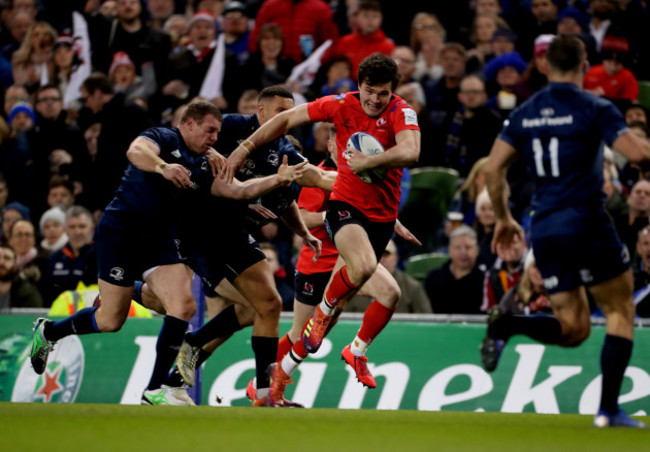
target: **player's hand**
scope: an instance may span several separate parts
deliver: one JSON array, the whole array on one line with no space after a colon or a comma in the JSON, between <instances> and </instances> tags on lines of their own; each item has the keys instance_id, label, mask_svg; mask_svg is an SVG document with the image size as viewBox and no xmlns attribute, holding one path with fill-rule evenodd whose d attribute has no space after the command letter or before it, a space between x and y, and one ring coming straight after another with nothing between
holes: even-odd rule
<instances>
[{"instance_id":1,"label":"player's hand","mask_svg":"<svg viewBox=\"0 0 650 452\"><path fill-rule=\"evenodd\" d=\"M315 262L320 256L322 249L322 243L319 239L315 237L309 232L303 237L303 244L309 248L310 250L314 252L313 262Z\"/></svg>"},{"instance_id":2,"label":"player's hand","mask_svg":"<svg viewBox=\"0 0 650 452\"><path fill-rule=\"evenodd\" d=\"M278 169L277 173L280 186L289 186L297 178L301 177L304 170L308 163L306 160L296 165L292 166L288 165L288 157L285 153L282 163Z\"/></svg>"},{"instance_id":3,"label":"player's hand","mask_svg":"<svg viewBox=\"0 0 650 452\"><path fill-rule=\"evenodd\" d=\"M396 222L394 229L399 236L412 243L422 246L422 244L417 238L414 234L400 222Z\"/></svg>"},{"instance_id":4,"label":"player's hand","mask_svg":"<svg viewBox=\"0 0 650 452\"><path fill-rule=\"evenodd\" d=\"M273 212L260 204L249 204L248 207L250 209L254 212L258 214L260 216L265 219L272 220L274 220L278 218Z\"/></svg>"},{"instance_id":5,"label":"player's hand","mask_svg":"<svg viewBox=\"0 0 650 452\"><path fill-rule=\"evenodd\" d=\"M508 253L508 250L516 239L523 240L524 236L521 226L511 217L504 220L497 220L495 226L494 234L491 246L492 253L497 253L497 249L504 253Z\"/></svg>"},{"instance_id":6,"label":"player's hand","mask_svg":"<svg viewBox=\"0 0 650 452\"><path fill-rule=\"evenodd\" d=\"M225 178L226 183L232 183L234 176L242 167L248 156L248 153L242 148L238 147L231 153L227 160L227 164L224 171L221 175L222 178Z\"/></svg>"},{"instance_id":7,"label":"player's hand","mask_svg":"<svg viewBox=\"0 0 650 452\"><path fill-rule=\"evenodd\" d=\"M356 174L370 168L370 158L359 151L359 150L354 149L343 151L343 156L346 158L348 165L352 171Z\"/></svg>"},{"instance_id":8,"label":"player's hand","mask_svg":"<svg viewBox=\"0 0 650 452\"><path fill-rule=\"evenodd\" d=\"M209 165L212 171L213 176L216 177L224 171L227 165L227 158L218 153L214 148L210 148L205 155Z\"/></svg>"},{"instance_id":9,"label":"player's hand","mask_svg":"<svg viewBox=\"0 0 650 452\"><path fill-rule=\"evenodd\" d=\"M321 170L317 167L309 163L296 177L295 182L301 186L306 187L317 187L319 182L321 178Z\"/></svg>"},{"instance_id":10,"label":"player's hand","mask_svg":"<svg viewBox=\"0 0 650 452\"><path fill-rule=\"evenodd\" d=\"M190 178L191 174L189 170L183 166L179 164L167 164L162 170L162 176L166 179L172 182L178 188L188 188L192 186L192 182Z\"/></svg>"}]
</instances>

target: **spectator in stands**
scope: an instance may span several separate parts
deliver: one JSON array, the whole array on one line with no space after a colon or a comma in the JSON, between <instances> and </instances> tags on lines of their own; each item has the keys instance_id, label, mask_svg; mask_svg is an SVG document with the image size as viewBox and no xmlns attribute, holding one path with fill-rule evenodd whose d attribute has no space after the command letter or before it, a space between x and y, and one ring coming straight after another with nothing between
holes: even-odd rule
<instances>
[{"instance_id":1,"label":"spectator in stands","mask_svg":"<svg viewBox=\"0 0 650 452\"><path fill-rule=\"evenodd\" d=\"M426 100L422 86L417 83L409 83L398 86L395 90L395 94L401 97L409 104L417 114L419 127L421 132L421 150L419 160L414 166L417 167L432 166L441 163L444 158L440 148L435 147L434 137L435 131L426 108Z\"/></svg>"},{"instance_id":2,"label":"spectator in stands","mask_svg":"<svg viewBox=\"0 0 650 452\"><path fill-rule=\"evenodd\" d=\"M53 67L53 47L57 37L56 30L48 23L44 21L38 21L33 24L28 31L21 45L13 54L11 60L13 71L13 78L15 83L25 85L30 92L34 92L39 85L44 71L47 75L52 73Z\"/></svg>"},{"instance_id":3,"label":"spectator in stands","mask_svg":"<svg viewBox=\"0 0 650 452\"><path fill-rule=\"evenodd\" d=\"M498 245L496 251L498 256L492 267L489 268L485 275L483 297L483 301L480 310L485 312L500 301L506 292L513 287L519 280L523 272L523 263L527 247L525 239L516 237L513 241L511 248L505 249Z\"/></svg>"},{"instance_id":4,"label":"spectator in stands","mask_svg":"<svg viewBox=\"0 0 650 452\"><path fill-rule=\"evenodd\" d=\"M352 66L349 60L344 56L338 56L332 58L319 69L319 73L324 73L325 82L322 77L317 74L310 88L310 91L306 95L312 98L336 94L340 94L358 89L356 84L352 79Z\"/></svg>"},{"instance_id":5,"label":"spectator in stands","mask_svg":"<svg viewBox=\"0 0 650 452\"><path fill-rule=\"evenodd\" d=\"M9 196L9 192L6 180L4 176L0 172L0 212L4 209L7 204L7 201ZM1 223L1 218L0 220L0 225ZM0 235L1 237L1 232Z\"/></svg>"},{"instance_id":6,"label":"spectator in stands","mask_svg":"<svg viewBox=\"0 0 650 452\"><path fill-rule=\"evenodd\" d=\"M71 36L64 35L58 37L53 47L53 71L49 83L56 85L59 89L62 96L65 96L70 80L71 75L82 62L74 46L74 42ZM77 110L81 106L76 106Z\"/></svg>"},{"instance_id":7,"label":"spectator in stands","mask_svg":"<svg viewBox=\"0 0 650 452\"><path fill-rule=\"evenodd\" d=\"M35 99L36 117L36 125L28 134L33 164L37 173L32 190L34 194L33 206L38 214L45 210L45 201L48 190L48 183L54 174L68 177L71 181L76 181L83 186L90 168L90 161L82 133L76 125L68 123L62 95L58 85L50 84L41 87L37 90Z\"/></svg>"},{"instance_id":8,"label":"spectator in stands","mask_svg":"<svg viewBox=\"0 0 650 452\"><path fill-rule=\"evenodd\" d=\"M448 130L454 114L458 110L460 103L458 96L460 89L460 83L465 74L465 50L463 46L457 43L446 43L441 53L441 63L443 67L443 76L437 80L425 78L422 82L425 91L426 105L432 124L435 129L435 142L438 149L444 149Z\"/></svg>"},{"instance_id":9,"label":"spectator in stands","mask_svg":"<svg viewBox=\"0 0 650 452\"><path fill-rule=\"evenodd\" d=\"M2 242L7 243L10 237L10 230L14 223L20 220L25 219L29 220L30 216L30 212L29 208L19 202L11 202L4 207L2 211Z\"/></svg>"},{"instance_id":10,"label":"spectator in stands","mask_svg":"<svg viewBox=\"0 0 650 452\"><path fill-rule=\"evenodd\" d=\"M219 46L216 37L216 23L213 16L208 11L199 11L193 15L188 24L188 31L189 43L185 48L170 55L168 64L169 70L165 75L165 82L162 89L164 97L161 111L168 109L172 111L180 105L192 99L200 94L205 83L221 84L221 94L210 100L221 110L234 111L241 92L244 88L243 78L237 58L232 52ZM224 69L221 77L217 77L212 81L205 80L212 65L220 65L223 61Z\"/></svg>"},{"instance_id":11,"label":"spectator in stands","mask_svg":"<svg viewBox=\"0 0 650 452\"><path fill-rule=\"evenodd\" d=\"M156 90L156 85L154 69L151 63L143 63L142 68L142 76L137 76L134 64L125 52L119 51L114 54L108 75L113 85L114 92L122 92L127 99L141 106L143 109L148 110L148 104L149 100L154 94Z\"/></svg>"},{"instance_id":12,"label":"spectator in stands","mask_svg":"<svg viewBox=\"0 0 650 452\"><path fill-rule=\"evenodd\" d=\"M186 16L179 14L174 14L167 19L162 30L165 33L169 36L171 44L172 53L183 48L187 44L189 39L187 36L188 20Z\"/></svg>"},{"instance_id":13,"label":"spectator in stands","mask_svg":"<svg viewBox=\"0 0 650 452\"><path fill-rule=\"evenodd\" d=\"M31 221L24 219L20 219L13 224L9 230L9 234L8 245L16 252L17 264L19 269L23 274L26 277L35 284L38 284L41 279L44 265L38 258L38 252L35 246L36 244L35 229Z\"/></svg>"},{"instance_id":14,"label":"spectator in stands","mask_svg":"<svg viewBox=\"0 0 650 452\"><path fill-rule=\"evenodd\" d=\"M107 75L115 53L119 51L126 52L135 65L137 75L142 75L143 64L152 62L158 86L162 86L162 82L166 69L167 59L171 49L171 43L168 35L160 31L153 29L146 24L140 0L117 0L117 16L112 19L108 19L101 15L93 16L88 18L88 29L92 47L92 62L95 69Z\"/></svg>"},{"instance_id":15,"label":"spectator in stands","mask_svg":"<svg viewBox=\"0 0 650 452\"><path fill-rule=\"evenodd\" d=\"M431 302L433 312L437 314L445 313L474 314L480 313L481 301L483 289L484 273L475 265L478 252L476 233L469 226L462 225L453 230L450 236L449 250L450 260L437 269L432 270L427 276L425 283L426 292Z\"/></svg>"},{"instance_id":16,"label":"spectator in stands","mask_svg":"<svg viewBox=\"0 0 650 452\"><path fill-rule=\"evenodd\" d=\"M393 240L390 240L380 260L380 264L384 266L396 280L400 290L400 297L395 312L400 313L432 313L431 303L425 291L422 283L398 268L399 255L397 247ZM345 312L364 312L368 306L373 300L371 298L357 295L350 300L345 306Z\"/></svg>"},{"instance_id":17,"label":"spectator in stands","mask_svg":"<svg viewBox=\"0 0 650 452\"><path fill-rule=\"evenodd\" d=\"M267 87L282 84L287 80L294 66L293 60L282 56L284 44L284 37L281 29L277 25L271 24L267 24L260 28L256 38L257 42L257 50L251 54L243 67L243 74L246 80L244 86L255 89L259 91Z\"/></svg>"},{"instance_id":18,"label":"spectator in stands","mask_svg":"<svg viewBox=\"0 0 650 452\"><path fill-rule=\"evenodd\" d=\"M466 178L477 160L488 155L495 139L502 126L502 119L495 111L487 107L487 95L484 82L476 75L467 75L461 82L458 96L461 106L455 113L446 139L446 156L447 166L457 170L462 178Z\"/></svg>"},{"instance_id":19,"label":"spectator in stands","mask_svg":"<svg viewBox=\"0 0 650 452\"><path fill-rule=\"evenodd\" d=\"M636 251L640 259L637 266L634 269L634 299L636 307L636 312L639 317L650 317L650 226L646 226L639 231L636 246Z\"/></svg>"},{"instance_id":20,"label":"spectator in stands","mask_svg":"<svg viewBox=\"0 0 650 452\"><path fill-rule=\"evenodd\" d=\"M469 66L472 71L478 71L494 56L493 52L492 39L495 32L499 29L505 29L509 28L508 24L501 18L493 14L487 13L476 14L473 23L471 41L474 47L468 50L466 56Z\"/></svg>"},{"instance_id":21,"label":"spectator in stands","mask_svg":"<svg viewBox=\"0 0 650 452\"><path fill-rule=\"evenodd\" d=\"M502 117L506 118L511 110L515 108L518 103L514 90L516 85L520 82L521 76L527 67L526 63L516 51L508 54L504 54L491 60L484 68L484 74L488 84L489 97L487 105L499 111Z\"/></svg>"},{"instance_id":22,"label":"spectator in stands","mask_svg":"<svg viewBox=\"0 0 650 452\"><path fill-rule=\"evenodd\" d=\"M474 230L477 232L477 240L479 248L479 253L477 259L477 264L481 269L486 270L492 267L498 256L491 251L491 246L496 220L493 207L487 189L483 189L477 197L475 205L475 213L476 219L473 225Z\"/></svg>"},{"instance_id":23,"label":"spectator in stands","mask_svg":"<svg viewBox=\"0 0 650 452\"><path fill-rule=\"evenodd\" d=\"M463 216L463 221L467 226L472 226L476 218L476 213L475 205L476 199L485 187L485 178L483 173L483 169L488 160L486 156L475 162L465 180L454 196L448 211L453 211L460 212Z\"/></svg>"},{"instance_id":24,"label":"spectator in stands","mask_svg":"<svg viewBox=\"0 0 650 452\"><path fill-rule=\"evenodd\" d=\"M292 59L296 63L300 62L311 54L313 50L317 48L329 39L334 40L338 39L338 29L333 20L333 14L329 5L321 0L266 0L260 8L255 18L255 26L249 38L249 49L251 53L257 50L257 36L262 26L273 23L278 25L286 38L283 56Z\"/></svg>"},{"instance_id":25,"label":"spectator in stands","mask_svg":"<svg viewBox=\"0 0 650 452\"><path fill-rule=\"evenodd\" d=\"M440 78L443 74L443 69L440 60L440 56L446 37L446 31L438 19L434 14L427 12L419 12L413 18L411 23L410 42L410 46L416 56L415 68L415 72L413 76L416 80L422 80L425 76L433 80Z\"/></svg>"},{"instance_id":26,"label":"spectator in stands","mask_svg":"<svg viewBox=\"0 0 650 452\"><path fill-rule=\"evenodd\" d=\"M357 15L357 30L340 38L332 48L330 57L343 55L349 60L352 66L351 73L351 78L356 81L358 69L359 65L363 59L372 54L378 52L386 55L390 55L394 49L395 45L392 40L385 35L381 28L383 18L381 6L378 0L360 0L358 4Z\"/></svg>"},{"instance_id":27,"label":"spectator in stands","mask_svg":"<svg viewBox=\"0 0 650 452\"><path fill-rule=\"evenodd\" d=\"M548 47L555 36L555 35L545 34L537 37L534 42L534 55L521 77L519 82L514 86L514 92L517 98L517 102L521 103L546 86L548 82L547 76L549 69L548 61L546 59L546 55Z\"/></svg>"},{"instance_id":28,"label":"spectator in stands","mask_svg":"<svg viewBox=\"0 0 650 452\"><path fill-rule=\"evenodd\" d=\"M247 13L247 5L239 1L230 1L224 7L222 15L222 26L225 39L226 48L235 54L240 64L243 65L249 57L249 38L250 34L249 27L249 17Z\"/></svg>"},{"instance_id":29,"label":"spectator in stands","mask_svg":"<svg viewBox=\"0 0 650 452\"><path fill-rule=\"evenodd\" d=\"M51 255L62 248L69 241L65 230L65 213L59 206L50 208L50 209L43 213L39 221L40 233L43 238L37 247L40 255L47 257L48 261Z\"/></svg>"},{"instance_id":30,"label":"spectator in stands","mask_svg":"<svg viewBox=\"0 0 650 452\"><path fill-rule=\"evenodd\" d=\"M633 73L624 66L626 60L629 53L629 45L627 39L623 37L613 36L606 36L602 43L601 51L602 63L591 67L584 78L584 89L598 96L602 96L614 101L619 100L623 100L634 101L638 99L639 93L639 88L637 80Z\"/></svg>"},{"instance_id":31,"label":"spectator in stands","mask_svg":"<svg viewBox=\"0 0 650 452\"><path fill-rule=\"evenodd\" d=\"M47 203L49 208L56 207L66 210L74 204L75 200L74 186L72 182L65 178L60 176L53 176L49 182L49 187L47 197Z\"/></svg>"},{"instance_id":32,"label":"spectator in stands","mask_svg":"<svg viewBox=\"0 0 650 452\"><path fill-rule=\"evenodd\" d=\"M11 61L12 55L20 46L24 42L28 32L34 23L34 16L24 11L19 11L10 15L9 23L7 25L8 35L1 48L0 53L7 61Z\"/></svg>"},{"instance_id":33,"label":"spectator in stands","mask_svg":"<svg viewBox=\"0 0 650 452\"><path fill-rule=\"evenodd\" d=\"M108 77L101 73L92 73L83 83L81 87L82 97L85 109L80 112L79 123L83 131L95 123L101 124L101 130L97 140L97 154L93 167L88 178L89 182L88 193L90 198L87 205L94 210L104 208L113 195L119 184L122 175L127 165L127 159L125 153L117 150L127 148L131 141L150 126L151 122L146 113L141 107L131 102L127 101L123 93L114 93Z\"/></svg>"},{"instance_id":34,"label":"spectator in stands","mask_svg":"<svg viewBox=\"0 0 650 452\"><path fill-rule=\"evenodd\" d=\"M407 84L412 84L418 87L424 97L424 93L420 83L414 79L416 68L415 64L416 62L416 58L415 54L409 46L397 46L392 52L390 56L394 59L397 65L400 76L398 87Z\"/></svg>"},{"instance_id":35,"label":"spectator in stands","mask_svg":"<svg viewBox=\"0 0 650 452\"><path fill-rule=\"evenodd\" d=\"M555 34L557 29L557 18L559 9L558 4L559 0L531 0L530 8L531 16L528 16L528 20L522 20L512 24L517 27L517 33L519 37L518 46L518 51L526 61L532 57L532 52L534 40L540 35L545 34Z\"/></svg>"},{"instance_id":36,"label":"spectator in stands","mask_svg":"<svg viewBox=\"0 0 650 452\"><path fill-rule=\"evenodd\" d=\"M8 118L11 110L16 103L21 102L29 102L30 98L26 88L23 85L15 84L7 88L4 94L4 113L6 118Z\"/></svg>"},{"instance_id":37,"label":"spectator in stands","mask_svg":"<svg viewBox=\"0 0 650 452\"><path fill-rule=\"evenodd\" d=\"M623 211L618 215L613 217L615 227L621 239L630 251L635 249L639 231L649 224L650 206L650 181L643 179L635 183L628 197L627 201L628 209Z\"/></svg>"},{"instance_id":38,"label":"spectator in stands","mask_svg":"<svg viewBox=\"0 0 650 452\"><path fill-rule=\"evenodd\" d=\"M497 30L493 33L491 41L492 51L492 55L498 56L515 51L515 47L517 39L516 33L508 28L497 28Z\"/></svg>"},{"instance_id":39,"label":"spectator in stands","mask_svg":"<svg viewBox=\"0 0 650 452\"><path fill-rule=\"evenodd\" d=\"M16 253L10 246L4 244L0 244L0 313L10 308L23 307L27 307L34 308L43 306L43 300L36 286L23 275L18 269Z\"/></svg>"},{"instance_id":40,"label":"spectator in stands","mask_svg":"<svg viewBox=\"0 0 650 452\"><path fill-rule=\"evenodd\" d=\"M617 11L617 7L616 0L589 0L589 8L592 16L589 25L588 25L590 33L596 42L596 49L599 54L601 51L603 42L605 37L613 31L616 32L617 24L613 21ZM601 59L595 59L596 63ZM592 63L594 62L590 59Z\"/></svg>"},{"instance_id":41,"label":"spectator in stands","mask_svg":"<svg viewBox=\"0 0 650 452\"><path fill-rule=\"evenodd\" d=\"M114 19L117 15L117 0L106 0L102 2L98 12L103 16L108 19Z\"/></svg>"},{"instance_id":42,"label":"spectator in stands","mask_svg":"<svg viewBox=\"0 0 650 452\"><path fill-rule=\"evenodd\" d=\"M552 313L549 296L546 293L542 276L536 265L532 249L530 249L526 254L524 261L524 267L523 274L519 281L510 289L506 293L498 303L504 314L519 315L529 315L537 313Z\"/></svg>"},{"instance_id":43,"label":"spectator in stands","mask_svg":"<svg viewBox=\"0 0 650 452\"><path fill-rule=\"evenodd\" d=\"M307 145L302 153L303 156L308 159L311 164L317 165L323 161L328 155L328 144L331 124L323 122L313 123L312 130L312 139L307 141L306 144Z\"/></svg>"},{"instance_id":44,"label":"spectator in stands","mask_svg":"<svg viewBox=\"0 0 650 452\"><path fill-rule=\"evenodd\" d=\"M146 5L150 18L148 25L153 29L161 31L167 19L174 13L175 7L175 0L146 0Z\"/></svg>"},{"instance_id":45,"label":"spectator in stands","mask_svg":"<svg viewBox=\"0 0 650 452\"><path fill-rule=\"evenodd\" d=\"M259 91L252 89L246 89L241 95L237 105L237 113L242 115L255 114L257 110Z\"/></svg>"},{"instance_id":46,"label":"spectator in stands","mask_svg":"<svg viewBox=\"0 0 650 452\"><path fill-rule=\"evenodd\" d=\"M92 241L94 226L92 215L88 210L80 206L73 206L66 210L65 231L69 240L62 249L52 254L43 278L42 293L46 306L49 306L60 293L66 290L74 290L80 281L86 285L97 284L97 266L95 250Z\"/></svg>"},{"instance_id":47,"label":"spectator in stands","mask_svg":"<svg viewBox=\"0 0 650 452\"><path fill-rule=\"evenodd\" d=\"M9 114L8 123L14 134L19 134L25 132L33 127L36 121L36 116L32 105L26 102L17 102L12 108Z\"/></svg>"}]
</instances>

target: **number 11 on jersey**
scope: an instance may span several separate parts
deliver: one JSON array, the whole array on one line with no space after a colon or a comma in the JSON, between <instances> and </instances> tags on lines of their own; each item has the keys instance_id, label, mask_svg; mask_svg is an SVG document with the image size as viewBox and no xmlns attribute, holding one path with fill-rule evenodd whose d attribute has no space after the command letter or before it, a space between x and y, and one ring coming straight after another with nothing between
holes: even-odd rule
<instances>
[{"instance_id":1,"label":"number 11 on jersey","mask_svg":"<svg viewBox=\"0 0 650 452\"><path fill-rule=\"evenodd\" d=\"M544 167L543 160L544 149L541 140L538 138L534 138L532 142L532 148L533 148L536 171L539 177L546 177L546 171ZM559 141L556 137L552 137L549 141L548 150L550 155L551 171L551 177L560 177L558 154L559 152Z\"/></svg>"}]
</instances>

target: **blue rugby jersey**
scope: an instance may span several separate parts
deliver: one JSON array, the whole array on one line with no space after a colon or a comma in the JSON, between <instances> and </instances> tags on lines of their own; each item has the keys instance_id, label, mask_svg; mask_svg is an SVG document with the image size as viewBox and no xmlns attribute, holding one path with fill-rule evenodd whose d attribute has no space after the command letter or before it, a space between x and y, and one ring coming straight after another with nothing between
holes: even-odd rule
<instances>
[{"instance_id":1,"label":"blue rugby jersey","mask_svg":"<svg viewBox=\"0 0 650 452\"><path fill-rule=\"evenodd\" d=\"M602 209L606 198L603 189L603 142L611 145L627 128L623 116L612 103L588 93L571 83L550 83L547 87L536 94L510 114L499 137L517 149L526 161L529 172L535 177L536 191L531 204L537 216L574 205L587 205Z\"/></svg>"}]
</instances>

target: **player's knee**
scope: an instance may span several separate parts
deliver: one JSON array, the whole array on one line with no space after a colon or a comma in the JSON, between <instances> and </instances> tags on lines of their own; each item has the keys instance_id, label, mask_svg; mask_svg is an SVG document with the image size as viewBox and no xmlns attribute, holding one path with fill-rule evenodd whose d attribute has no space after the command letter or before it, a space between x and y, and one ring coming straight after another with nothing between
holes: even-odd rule
<instances>
[{"instance_id":1,"label":"player's knee","mask_svg":"<svg viewBox=\"0 0 650 452\"><path fill-rule=\"evenodd\" d=\"M178 298L176 303L170 304L168 309L167 314L174 317L188 321L195 315L196 311L196 303L191 295L185 295L185 296Z\"/></svg>"},{"instance_id":2,"label":"player's knee","mask_svg":"<svg viewBox=\"0 0 650 452\"><path fill-rule=\"evenodd\" d=\"M375 271L377 267L377 261L366 260L368 261L361 261L353 268L348 267L348 274L351 282L359 286L360 286L372 276Z\"/></svg>"},{"instance_id":3,"label":"player's knee","mask_svg":"<svg viewBox=\"0 0 650 452\"><path fill-rule=\"evenodd\" d=\"M99 329L102 333L112 333L120 331L125 322L125 319L115 317L115 318L104 319L97 325Z\"/></svg>"},{"instance_id":4,"label":"player's knee","mask_svg":"<svg viewBox=\"0 0 650 452\"><path fill-rule=\"evenodd\" d=\"M260 303L257 309L257 314L264 319L275 319L279 318L282 307L282 301L280 295L276 293L272 297L268 297L264 302Z\"/></svg>"},{"instance_id":5,"label":"player's knee","mask_svg":"<svg viewBox=\"0 0 650 452\"><path fill-rule=\"evenodd\" d=\"M573 326L569 329L563 334L562 345L566 347L576 347L583 343L590 335L590 324L587 322L586 324L582 323Z\"/></svg>"},{"instance_id":6,"label":"player's knee","mask_svg":"<svg viewBox=\"0 0 650 452\"><path fill-rule=\"evenodd\" d=\"M255 318L255 309L250 306L237 305L236 312L237 319L239 323L242 328L248 326L253 325Z\"/></svg>"},{"instance_id":7,"label":"player's knee","mask_svg":"<svg viewBox=\"0 0 650 452\"><path fill-rule=\"evenodd\" d=\"M393 308L397 306L401 295L401 291L398 285L388 285L386 289L382 291L380 295L376 298L378 302L385 306L389 308Z\"/></svg>"}]
</instances>

